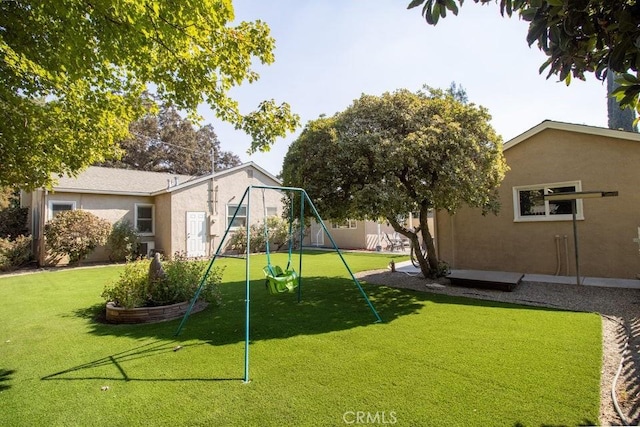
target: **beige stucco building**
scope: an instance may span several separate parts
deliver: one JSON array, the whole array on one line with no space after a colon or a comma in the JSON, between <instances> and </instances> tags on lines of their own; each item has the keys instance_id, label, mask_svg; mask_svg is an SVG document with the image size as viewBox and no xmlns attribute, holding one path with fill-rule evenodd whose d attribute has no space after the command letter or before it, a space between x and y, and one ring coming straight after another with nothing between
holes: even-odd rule
<instances>
[{"instance_id":1,"label":"beige stucco building","mask_svg":"<svg viewBox=\"0 0 640 427\"><path fill-rule=\"evenodd\" d=\"M34 251L40 265L48 262L44 246L43 232L44 224L62 210L83 209L114 223L123 219L135 226L141 238L142 253L148 254L152 249L167 254L183 252L190 257L209 256L215 252L247 187L251 185L279 186L281 181L257 165L250 162L233 168L201 177L98 167L90 167L76 177L64 177L49 191L43 189L21 195L21 205L29 208L29 226L34 239ZM281 215L283 210L282 195L279 191L267 190L264 198L268 215ZM261 195L254 194L251 200L250 218L252 223L260 221L265 213ZM246 225L247 213L245 200L230 230ZM99 248L90 256L89 261L106 261L109 255L106 248Z\"/></svg>"},{"instance_id":2,"label":"beige stucco building","mask_svg":"<svg viewBox=\"0 0 640 427\"><path fill-rule=\"evenodd\" d=\"M371 250L369 251L381 250L388 251L392 250L392 240L401 242L393 247L393 250L401 250L409 252L408 239L396 232L390 224L383 220L378 222L369 220L349 220L338 222L323 219L325 224L337 246L342 249ZM321 227L317 222L312 222L304 244L311 246L329 248L333 246ZM418 216L409 214L407 221L411 221L415 228L419 223ZM433 235L434 227L433 215L430 214L428 220L429 229Z\"/></svg>"},{"instance_id":3,"label":"beige stucco building","mask_svg":"<svg viewBox=\"0 0 640 427\"><path fill-rule=\"evenodd\" d=\"M454 216L442 211L436 213L435 223L438 255L454 269L471 269L574 276L575 269L571 201L548 202L543 199L544 194L572 191L618 191L618 197L577 200L577 217L579 265L581 276L619 278L635 278L640 272L640 255L637 241L640 224L640 134L581 125L545 121L505 144L504 152L509 169L499 189L501 208L500 214L483 216L478 209L462 208Z\"/></svg>"}]
</instances>

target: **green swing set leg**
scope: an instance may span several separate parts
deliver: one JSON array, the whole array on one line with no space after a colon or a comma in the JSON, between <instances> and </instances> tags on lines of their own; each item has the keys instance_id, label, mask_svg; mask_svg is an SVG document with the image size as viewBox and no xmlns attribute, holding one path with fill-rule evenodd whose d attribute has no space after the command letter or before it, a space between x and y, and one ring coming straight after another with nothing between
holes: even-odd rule
<instances>
[{"instance_id":1,"label":"green swing set leg","mask_svg":"<svg viewBox=\"0 0 640 427\"><path fill-rule=\"evenodd\" d=\"M304 207L305 201L308 202L316 219L322 227L347 270L376 318L376 323L382 322L381 318L359 282L354 275L318 213L314 205L305 190L300 188L288 187L258 186L249 186L245 191L232 218L230 224L233 223L246 197L247 201L247 224L250 224L250 196L252 188L271 189L282 191L292 191L299 192L301 199L300 213L301 217L301 225L304 218ZM249 368L250 320L250 245L249 232L247 235L245 265L245 337L244 360L244 370L243 383L249 383ZM175 334L179 335L188 318L215 261L219 255L224 241L229 232L230 226L229 225L211 261L208 266L204 275L187 311L184 316ZM297 278L298 298L298 302L301 302L302 268L302 241L304 236L302 226L301 227L300 238L299 274Z\"/></svg>"}]
</instances>

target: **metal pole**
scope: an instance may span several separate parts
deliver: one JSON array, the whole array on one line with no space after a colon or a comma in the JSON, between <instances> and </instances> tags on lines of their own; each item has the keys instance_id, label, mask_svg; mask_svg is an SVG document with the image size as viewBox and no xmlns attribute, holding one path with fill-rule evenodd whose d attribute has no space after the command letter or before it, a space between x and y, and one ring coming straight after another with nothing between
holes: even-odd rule
<instances>
[{"instance_id":1,"label":"metal pole","mask_svg":"<svg viewBox=\"0 0 640 427\"><path fill-rule=\"evenodd\" d=\"M249 343L250 305L250 215L251 185L248 189L246 223L246 250L245 273L246 278L245 289L245 349L244 372L244 383L249 383Z\"/></svg>"},{"instance_id":2,"label":"metal pole","mask_svg":"<svg viewBox=\"0 0 640 427\"><path fill-rule=\"evenodd\" d=\"M304 226L304 209L305 199L302 193L298 193L300 196L300 217L299 221L300 231L300 236L299 259L299 265L298 288L298 303L302 302L301 301L302 277L302 260L303 250ZM291 204L292 213L293 211L293 202L295 198L292 193Z\"/></svg>"},{"instance_id":3,"label":"metal pole","mask_svg":"<svg viewBox=\"0 0 640 427\"><path fill-rule=\"evenodd\" d=\"M235 220L242 205L242 203L248 195L249 189L247 187L228 225L215 253L208 266L205 272L186 312L175 334L175 337L179 335L187 320L190 315L195 304L198 299L202 289L205 284L207 279L214 264L221 251L223 243L224 243L226 238L229 233L231 226Z\"/></svg>"},{"instance_id":4,"label":"metal pole","mask_svg":"<svg viewBox=\"0 0 640 427\"><path fill-rule=\"evenodd\" d=\"M577 207L577 203L576 199L572 199L572 217L574 240L575 266L576 266L576 284L580 286L579 258L578 241L577 226L576 215Z\"/></svg>"},{"instance_id":5,"label":"metal pole","mask_svg":"<svg viewBox=\"0 0 640 427\"><path fill-rule=\"evenodd\" d=\"M320 224L322 228L329 238L333 246L350 275L353 281L357 286L369 307L372 312L376 318L376 323L383 322L379 314L371 302L366 293L348 265L342 253L326 227L313 203L309 197L305 190L302 190L302 194L309 204L314 215Z\"/></svg>"}]
</instances>

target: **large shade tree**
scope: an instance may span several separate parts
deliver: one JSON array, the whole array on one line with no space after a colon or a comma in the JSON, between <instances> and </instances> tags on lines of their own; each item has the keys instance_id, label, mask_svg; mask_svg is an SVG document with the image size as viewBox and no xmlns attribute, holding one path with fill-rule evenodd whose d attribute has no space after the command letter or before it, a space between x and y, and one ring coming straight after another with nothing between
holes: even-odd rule
<instances>
[{"instance_id":1,"label":"large shade tree","mask_svg":"<svg viewBox=\"0 0 640 427\"><path fill-rule=\"evenodd\" d=\"M201 127L195 127L188 118L182 117L174 107L163 106L158 115L148 114L130 125L131 136L118 144L124 153L120 159L100 163L103 166L192 175L204 175L212 172L212 168L218 171L242 164L240 158L232 152L221 150L220 142L211 124Z\"/></svg>"},{"instance_id":2,"label":"large shade tree","mask_svg":"<svg viewBox=\"0 0 640 427\"><path fill-rule=\"evenodd\" d=\"M308 123L299 137L292 143L284 160L282 176L284 185L304 187L324 216L334 219L386 219L397 232L407 237L418 248L420 236L427 248L427 257L417 254L424 277L437 276L441 271L427 219L431 210L440 209L453 213L463 204L480 208L485 212L498 212L497 189L507 168L502 152L502 141L489 123L490 115L485 108L465 101L464 93L426 88L416 92L400 90L380 96L363 95L344 111L332 117L322 117ZM419 212L419 226L414 229L404 220L409 212Z\"/></svg>"},{"instance_id":3,"label":"large shade tree","mask_svg":"<svg viewBox=\"0 0 640 427\"><path fill-rule=\"evenodd\" d=\"M584 80L586 73L594 73L598 79L604 80L609 70L620 74L618 81L620 87L613 93L622 106L640 110L639 96L640 90L640 1L636 0L473 0L476 4L499 3L501 14L511 17L514 13L530 24L526 40L530 46L535 43L549 57L540 67L540 73L548 69L547 78L555 74L569 85L572 77ZM414 0L409 3L408 8L421 7L423 16L429 24L436 25L440 18L446 17L448 11L456 15L465 0Z\"/></svg>"},{"instance_id":4,"label":"large shade tree","mask_svg":"<svg viewBox=\"0 0 640 427\"><path fill-rule=\"evenodd\" d=\"M172 104L196 117L198 104L207 103L218 117L247 132L252 138L251 150L268 149L276 138L295 128L299 120L286 104L279 104L272 100L263 101L251 112L241 112L240 105L227 94L233 87L259 78L252 66L254 62L268 64L273 62L274 41L266 24L260 21L235 23L231 0L187 0L175 1L153 0L12 0L0 2L0 186L20 186L27 189L52 183L52 174L75 174L88 165L121 153L115 143L128 137L128 124L146 114L140 95L149 88L164 102Z\"/></svg>"}]
</instances>

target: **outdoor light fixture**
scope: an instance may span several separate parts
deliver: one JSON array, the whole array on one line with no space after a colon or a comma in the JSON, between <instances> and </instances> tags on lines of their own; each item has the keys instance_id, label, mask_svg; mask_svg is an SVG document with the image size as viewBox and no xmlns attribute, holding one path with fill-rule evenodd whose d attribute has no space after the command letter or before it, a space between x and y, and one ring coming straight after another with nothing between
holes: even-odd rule
<instances>
[{"instance_id":1,"label":"outdoor light fixture","mask_svg":"<svg viewBox=\"0 0 640 427\"><path fill-rule=\"evenodd\" d=\"M578 240L576 217L577 208L576 200L580 199L591 198L614 197L618 196L618 191L584 191L582 192L566 192L551 194L547 194L543 196L544 200L549 201L571 201L572 209L572 217L574 240L574 246L576 270L576 284L580 285L579 261Z\"/></svg>"},{"instance_id":2,"label":"outdoor light fixture","mask_svg":"<svg viewBox=\"0 0 640 427\"><path fill-rule=\"evenodd\" d=\"M544 199L550 201L563 201L581 199L590 198L613 197L619 196L617 191L587 191L585 192L567 192L551 194L544 195Z\"/></svg>"}]
</instances>

